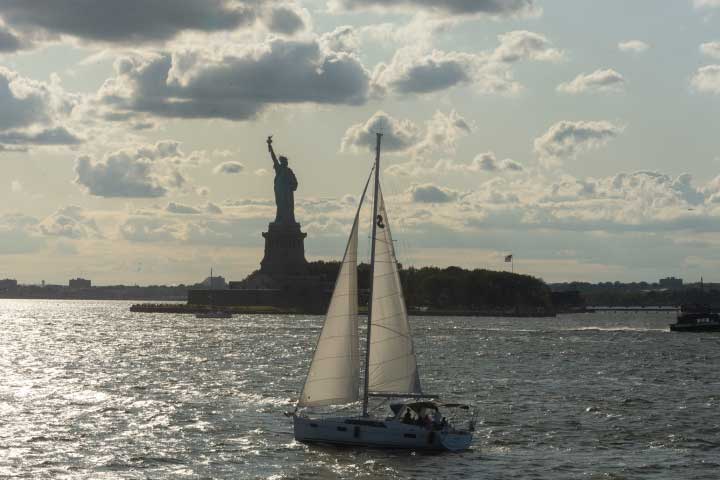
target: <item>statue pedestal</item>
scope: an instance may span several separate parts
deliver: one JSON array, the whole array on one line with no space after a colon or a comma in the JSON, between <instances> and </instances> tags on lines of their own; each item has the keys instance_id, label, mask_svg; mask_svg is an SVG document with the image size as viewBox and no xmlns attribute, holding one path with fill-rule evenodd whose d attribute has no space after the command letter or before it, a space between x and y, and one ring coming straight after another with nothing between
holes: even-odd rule
<instances>
[{"instance_id":1,"label":"statue pedestal","mask_svg":"<svg viewBox=\"0 0 720 480\"><path fill-rule=\"evenodd\" d=\"M277 224L273 221L269 226L268 231L261 233L265 239L265 250L260 272L272 275L302 275L307 273L307 263L304 253L304 240L307 234L300 231L300 223L286 224Z\"/></svg>"}]
</instances>

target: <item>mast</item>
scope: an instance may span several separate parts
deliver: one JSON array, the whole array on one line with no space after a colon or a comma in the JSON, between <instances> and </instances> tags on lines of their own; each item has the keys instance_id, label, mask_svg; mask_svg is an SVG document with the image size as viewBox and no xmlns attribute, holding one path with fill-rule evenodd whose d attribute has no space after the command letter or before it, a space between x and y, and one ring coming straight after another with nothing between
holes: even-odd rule
<instances>
[{"instance_id":1,"label":"mast","mask_svg":"<svg viewBox=\"0 0 720 480\"><path fill-rule=\"evenodd\" d=\"M368 315L366 341L365 372L363 398L363 406L362 417L368 417L369 380L371 328L372 322L372 305L374 282L375 254L377 223L379 187L380 157L380 149L382 133L376 133L377 139L376 147L375 170L375 178L373 204L373 221L371 239L371 260L370 283L370 290L368 304Z\"/></svg>"}]
</instances>

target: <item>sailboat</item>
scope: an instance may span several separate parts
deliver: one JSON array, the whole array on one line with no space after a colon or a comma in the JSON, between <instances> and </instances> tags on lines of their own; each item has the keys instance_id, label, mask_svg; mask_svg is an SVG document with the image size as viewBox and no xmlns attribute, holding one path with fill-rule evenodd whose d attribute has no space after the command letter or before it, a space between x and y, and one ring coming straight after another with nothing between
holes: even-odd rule
<instances>
[{"instance_id":1,"label":"sailboat","mask_svg":"<svg viewBox=\"0 0 720 480\"><path fill-rule=\"evenodd\" d=\"M214 288L213 275L213 271L211 267L210 272L210 280L209 306L208 310L196 313L194 317L202 319L215 318L232 318L232 313L226 310L219 309L214 306L213 292Z\"/></svg>"},{"instance_id":2,"label":"sailboat","mask_svg":"<svg viewBox=\"0 0 720 480\"><path fill-rule=\"evenodd\" d=\"M460 451L468 448L472 441L475 416L468 405L440 402L437 396L423 393L385 204L380 186L380 147L382 135L378 132L374 168L374 187L371 256L371 283L368 312L362 398L360 392L361 373L358 322L357 255L360 211L370 182L369 177L360 200L326 317L298 403L292 415L295 439L300 442L365 447L410 449L415 450ZM362 399L362 411L352 415L310 413L313 408L356 404ZM370 398L380 397L391 403L388 415L380 417L371 414L369 406ZM459 420L469 420L461 427Z\"/></svg>"}]
</instances>

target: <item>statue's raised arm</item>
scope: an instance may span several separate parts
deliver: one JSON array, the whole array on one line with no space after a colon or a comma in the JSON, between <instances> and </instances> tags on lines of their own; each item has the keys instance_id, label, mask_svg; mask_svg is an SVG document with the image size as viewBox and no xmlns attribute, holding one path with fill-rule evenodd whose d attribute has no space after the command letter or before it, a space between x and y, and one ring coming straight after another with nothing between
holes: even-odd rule
<instances>
[{"instance_id":1,"label":"statue's raised arm","mask_svg":"<svg viewBox=\"0 0 720 480\"><path fill-rule=\"evenodd\" d=\"M267 137L267 141L269 152L273 161L274 166L276 169L279 165L279 163L272 146L272 135Z\"/></svg>"}]
</instances>

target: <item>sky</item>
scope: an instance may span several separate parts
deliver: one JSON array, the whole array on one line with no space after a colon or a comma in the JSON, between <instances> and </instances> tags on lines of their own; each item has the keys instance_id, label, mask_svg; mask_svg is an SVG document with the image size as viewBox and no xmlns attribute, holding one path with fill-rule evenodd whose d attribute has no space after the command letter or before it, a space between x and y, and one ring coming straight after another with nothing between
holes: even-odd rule
<instances>
[{"instance_id":1,"label":"sky","mask_svg":"<svg viewBox=\"0 0 720 480\"><path fill-rule=\"evenodd\" d=\"M514 270L549 281L653 281L666 276L720 282L720 0L222 0L3 0L0 4L0 220L0 275L26 283L63 283L79 275L99 284L190 284L205 278L210 270L236 281L258 268L264 245L261 234L274 217L273 171L265 140L271 134L278 154L286 155L297 177L296 217L305 232L308 260L336 260L343 251L360 193L372 163L375 132L383 131L382 184L401 263L506 270L505 255L514 254Z\"/></svg>"}]
</instances>

